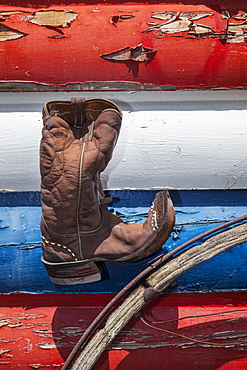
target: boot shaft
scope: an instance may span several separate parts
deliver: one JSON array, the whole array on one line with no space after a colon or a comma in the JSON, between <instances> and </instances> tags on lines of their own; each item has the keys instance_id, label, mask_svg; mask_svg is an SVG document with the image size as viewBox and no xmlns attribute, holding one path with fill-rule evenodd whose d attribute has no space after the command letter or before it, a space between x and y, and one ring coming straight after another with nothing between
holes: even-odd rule
<instances>
[{"instance_id":1,"label":"boot shaft","mask_svg":"<svg viewBox=\"0 0 247 370\"><path fill-rule=\"evenodd\" d=\"M117 140L121 124L121 113L119 109L114 103L101 99L86 99L76 98L70 102L64 101L57 101L46 103L43 110L44 125L40 149L41 195L44 222L48 225L49 229L57 234L74 234L81 232L92 231L100 226L101 220L100 202L103 196L100 180L100 174L106 167L112 156L113 150Z\"/></svg>"}]
</instances>

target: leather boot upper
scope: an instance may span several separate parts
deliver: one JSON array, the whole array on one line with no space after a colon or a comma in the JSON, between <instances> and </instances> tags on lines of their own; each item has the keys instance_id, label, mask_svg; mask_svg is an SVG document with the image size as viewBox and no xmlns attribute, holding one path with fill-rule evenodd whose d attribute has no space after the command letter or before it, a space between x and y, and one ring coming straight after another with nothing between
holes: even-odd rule
<instances>
[{"instance_id":1,"label":"leather boot upper","mask_svg":"<svg viewBox=\"0 0 247 370\"><path fill-rule=\"evenodd\" d=\"M44 118L44 123L40 151L41 187L41 196L44 220L51 230L59 234L75 234L79 231L88 231L96 229L101 225L101 214L99 205L103 196L100 180L100 174L106 167L111 157L119 134L121 123L121 114L117 110L109 109L104 111L97 117L95 121L89 120L84 122L81 127L75 127L58 115L53 115Z\"/></svg>"}]
</instances>

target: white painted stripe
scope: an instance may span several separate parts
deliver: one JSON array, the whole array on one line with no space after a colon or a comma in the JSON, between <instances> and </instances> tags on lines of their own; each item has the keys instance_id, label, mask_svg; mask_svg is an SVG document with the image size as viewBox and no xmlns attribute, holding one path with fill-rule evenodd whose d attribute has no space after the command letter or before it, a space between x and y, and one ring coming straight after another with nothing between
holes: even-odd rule
<instances>
[{"instance_id":1,"label":"white painted stripe","mask_svg":"<svg viewBox=\"0 0 247 370\"><path fill-rule=\"evenodd\" d=\"M247 188L247 168L246 164L247 144L247 91L233 90L234 91L164 92L111 92L33 93L0 93L0 189L9 190L39 190L39 143L41 135L42 123L41 111L43 105L46 101L59 99L70 100L70 96L101 97L115 101L123 111L123 123L119 139L111 162L102 176L103 186L108 189L141 188L149 189L153 188L200 189Z\"/></svg>"}]
</instances>

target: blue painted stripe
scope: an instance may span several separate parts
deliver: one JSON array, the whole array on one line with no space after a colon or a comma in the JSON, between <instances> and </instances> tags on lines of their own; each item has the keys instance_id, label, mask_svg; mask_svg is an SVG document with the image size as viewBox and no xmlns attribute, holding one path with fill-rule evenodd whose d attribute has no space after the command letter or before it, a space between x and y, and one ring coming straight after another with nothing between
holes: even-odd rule
<instances>
[{"instance_id":1,"label":"blue painted stripe","mask_svg":"<svg viewBox=\"0 0 247 370\"><path fill-rule=\"evenodd\" d=\"M1 282L0 293L22 292L39 293L89 293L118 292L122 287L139 273L144 263L148 262L151 258L132 264L121 264L107 263L110 278L96 283L69 287L57 286L51 283L40 260L41 254L41 242L39 225L41 213L41 206L27 207L5 207L0 207L0 250ZM179 277L176 287L171 288L170 291L182 292L235 291L247 291L247 276L246 271L247 261L246 244L234 248L196 267ZM247 206L176 206L177 219L174 231L164 247L158 253L169 251L191 238L219 224L247 213ZM136 223L143 223L149 207L133 207L128 206L122 207L114 207L115 212L119 212L125 221Z\"/></svg>"},{"instance_id":2,"label":"blue painted stripe","mask_svg":"<svg viewBox=\"0 0 247 370\"><path fill-rule=\"evenodd\" d=\"M169 190L170 194L175 206L217 206L221 205L230 206L247 206L247 189L229 189L227 190ZM110 190L105 192L107 197L108 195L113 199L112 206L123 207L127 207L150 206L158 190ZM35 206L40 206L40 192L9 192L0 192L0 207Z\"/></svg>"}]
</instances>

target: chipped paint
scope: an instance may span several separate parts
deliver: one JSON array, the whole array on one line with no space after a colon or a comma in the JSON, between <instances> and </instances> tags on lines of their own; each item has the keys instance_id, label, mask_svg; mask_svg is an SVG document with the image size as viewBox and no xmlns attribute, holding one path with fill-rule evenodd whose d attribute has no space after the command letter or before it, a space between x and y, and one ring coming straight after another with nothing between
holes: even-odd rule
<instances>
[{"instance_id":1,"label":"chipped paint","mask_svg":"<svg viewBox=\"0 0 247 370\"><path fill-rule=\"evenodd\" d=\"M135 47L127 47L123 49L106 54L101 55L102 58L107 60L122 61L149 62L154 56L158 50L150 49L146 47L145 47L141 44L140 44Z\"/></svg>"},{"instance_id":2,"label":"chipped paint","mask_svg":"<svg viewBox=\"0 0 247 370\"><path fill-rule=\"evenodd\" d=\"M60 333L61 332L67 335L68 336L72 337L80 335L82 335L84 331L81 327L64 327L60 329Z\"/></svg>"},{"instance_id":3,"label":"chipped paint","mask_svg":"<svg viewBox=\"0 0 247 370\"><path fill-rule=\"evenodd\" d=\"M21 11L0 11L0 17L4 19L7 17L11 16L12 15L20 14L23 12Z\"/></svg>"},{"instance_id":4,"label":"chipped paint","mask_svg":"<svg viewBox=\"0 0 247 370\"><path fill-rule=\"evenodd\" d=\"M247 331L245 330L232 330L230 331L216 332L209 337L214 338L228 339L231 338L241 338L243 337L247 339Z\"/></svg>"},{"instance_id":5,"label":"chipped paint","mask_svg":"<svg viewBox=\"0 0 247 370\"><path fill-rule=\"evenodd\" d=\"M243 43L247 41L247 13L241 11L236 14L231 14L231 12L224 10L226 11L222 11L222 18L227 20L226 38L226 42L230 44L234 44Z\"/></svg>"},{"instance_id":6,"label":"chipped paint","mask_svg":"<svg viewBox=\"0 0 247 370\"><path fill-rule=\"evenodd\" d=\"M6 41L15 40L25 36L27 36L27 34L19 31L8 27L2 24L0 24L0 41Z\"/></svg>"},{"instance_id":7,"label":"chipped paint","mask_svg":"<svg viewBox=\"0 0 247 370\"><path fill-rule=\"evenodd\" d=\"M204 34L209 34L213 32L212 28L211 27L199 24L192 24L189 30L188 29L188 34L195 34L199 35L202 34L206 35Z\"/></svg>"},{"instance_id":8,"label":"chipped paint","mask_svg":"<svg viewBox=\"0 0 247 370\"><path fill-rule=\"evenodd\" d=\"M202 12L192 13L186 13L176 12L178 13L170 12L166 12L162 13L157 13L152 15L151 17L157 19L162 20L166 20L166 22L147 29L142 32L146 33L159 30L162 32L167 34L186 33L190 35L193 34L208 34L213 32L212 28L208 26L203 24L198 24L194 22L196 21L205 18L213 16L213 13Z\"/></svg>"},{"instance_id":9,"label":"chipped paint","mask_svg":"<svg viewBox=\"0 0 247 370\"><path fill-rule=\"evenodd\" d=\"M225 9L222 14L208 4L199 5L168 3L161 4L138 3L138 9L135 3L91 4L77 3L69 4L56 4L47 9L42 5L35 2L24 7L17 7L15 2L11 0L1 9L0 18L7 33L0 32L0 39L6 42L0 56L0 64L4 65L0 78L2 91L19 89L32 91L37 89L82 90L129 89L130 82L138 82L143 90L199 89L220 88L243 88L246 84L244 59L247 50L231 50L222 47L226 44L235 44L235 48L241 48L246 41L246 34L244 22L246 21L246 6L228 4L229 9ZM120 51L127 46L133 48L141 43L156 51L155 61L149 65L142 63L137 72L137 65L131 67L126 63L115 65L115 68L107 68L101 56L111 54L113 50ZM40 64L45 57L47 67L46 72ZM19 53L27 47L24 58L18 58ZM192 47L194 38L198 47ZM193 61L189 49L193 48ZM222 41L219 45L215 43L215 39ZM125 55L124 62L129 60ZM140 62L140 55L136 60ZM136 61L135 57L129 61ZM109 44L111 48L108 54ZM9 57L5 58L6 53Z\"/></svg>"},{"instance_id":10,"label":"chipped paint","mask_svg":"<svg viewBox=\"0 0 247 370\"><path fill-rule=\"evenodd\" d=\"M48 335L53 334L53 331L51 329L39 329L32 331L39 334L50 334Z\"/></svg>"},{"instance_id":11,"label":"chipped paint","mask_svg":"<svg viewBox=\"0 0 247 370\"><path fill-rule=\"evenodd\" d=\"M37 370L43 368L50 368L52 367L54 369L59 368L57 367L61 368L62 364L50 364L52 365L48 364L50 365L34 364L29 364L29 367L35 370Z\"/></svg>"},{"instance_id":12,"label":"chipped paint","mask_svg":"<svg viewBox=\"0 0 247 370\"><path fill-rule=\"evenodd\" d=\"M184 17L192 21L196 20L210 16L212 16L215 14L211 12L194 12L196 13L190 12L180 12L179 15L179 17ZM163 20L168 19L168 20L173 18L178 13L174 12L164 12L160 13L156 13L152 15L151 16L151 17L156 19Z\"/></svg>"},{"instance_id":13,"label":"chipped paint","mask_svg":"<svg viewBox=\"0 0 247 370\"><path fill-rule=\"evenodd\" d=\"M1 357L5 354L11 352L11 350L4 349L0 349L0 357Z\"/></svg>"},{"instance_id":14,"label":"chipped paint","mask_svg":"<svg viewBox=\"0 0 247 370\"><path fill-rule=\"evenodd\" d=\"M9 324L10 322L10 320L8 319L3 319L1 320L0 321L0 328Z\"/></svg>"},{"instance_id":15,"label":"chipped paint","mask_svg":"<svg viewBox=\"0 0 247 370\"><path fill-rule=\"evenodd\" d=\"M209 357L214 359L215 368L220 367L221 361L227 362L236 359L241 359L241 353L246 347L246 343L236 346L224 344L229 342L241 343L247 339L247 321L246 296L242 293L234 299L228 293L212 298L211 294L184 294L164 294L157 301L150 304L143 310L143 317L164 331L149 327L140 320L140 316L134 318L115 339L108 351L107 359L115 355L115 363L106 361L103 365L100 360L98 367L102 370L106 370L110 365L110 369L117 369L119 365L127 369L125 361L128 357L130 364L145 356L146 363L150 363L151 358L168 360L167 369L176 369L177 363L172 361L175 357L179 362L183 357L183 365L193 370L204 367L201 366ZM28 307L24 308L17 295L11 298L17 307L1 307L1 320L22 321L24 317L35 325L34 329L26 328L21 338L12 340L19 329L12 327L5 326L1 328L1 341L0 362L5 364L4 370L11 370L17 362L21 369L27 369L60 368L68 354L94 318L100 310L99 303L102 307L102 295L84 295L83 301L79 295L68 298L69 307L57 305L57 294L53 295L47 294L42 299L36 295L26 295L22 299ZM129 355L125 358L119 356L117 351L128 351ZM191 356L195 357L199 362L191 367ZM39 334L50 335L40 341ZM40 306L41 301L53 305L51 306ZM39 329L42 324L48 325L43 329ZM145 368L142 363L139 368ZM57 335L63 333L62 338ZM224 345L220 349L220 342ZM242 368L236 366L236 370ZM109 302L109 297L105 302ZM227 347L227 352L223 352Z\"/></svg>"},{"instance_id":16,"label":"chipped paint","mask_svg":"<svg viewBox=\"0 0 247 370\"><path fill-rule=\"evenodd\" d=\"M42 349L47 350L49 350L61 347L63 346L62 344L58 344L47 342L43 342L39 343L36 343L36 347L37 346Z\"/></svg>"},{"instance_id":17,"label":"chipped paint","mask_svg":"<svg viewBox=\"0 0 247 370\"><path fill-rule=\"evenodd\" d=\"M158 30L165 33L175 33L184 32L188 31L192 23L187 19L189 18L181 17L177 20L174 20L168 21L164 23L157 26L151 27L141 32L145 33Z\"/></svg>"},{"instance_id":18,"label":"chipped paint","mask_svg":"<svg viewBox=\"0 0 247 370\"><path fill-rule=\"evenodd\" d=\"M160 30L165 33L176 33L185 32L189 30L192 23L188 18L184 17L179 17L179 19L177 19L171 22L172 23L167 23L160 25Z\"/></svg>"},{"instance_id":19,"label":"chipped paint","mask_svg":"<svg viewBox=\"0 0 247 370\"><path fill-rule=\"evenodd\" d=\"M8 324L9 327L13 328L21 326L23 326L23 323L21 322L16 322L18 323Z\"/></svg>"},{"instance_id":20,"label":"chipped paint","mask_svg":"<svg viewBox=\"0 0 247 370\"><path fill-rule=\"evenodd\" d=\"M222 19L225 19L235 21L235 23L227 22L225 29L223 29L218 33L210 26L206 24L200 24L195 21L214 16L214 13L200 12L194 13L179 13L171 12L157 13L150 16L156 19L162 20L166 20L166 22L161 24L157 24L141 32L146 33L154 31L159 31L167 34L186 33L189 35L195 35L204 36L222 39L226 39L226 43L242 43L247 41L247 26L246 22L247 18L247 13L242 13L231 16L229 11L224 10L222 13ZM153 36L157 38L162 36L155 35Z\"/></svg>"},{"instance_id":21,"label":"chipped paint","mask_svg":"<svg viewBox=\"0 0 247 370\"><path fill-rule=\"evenodd\" d=\"M26 344L24 345L23 346L23 352L27 354L32 352L33 350L33 344L30 338L25 338L25 340Z\"/></svg>"},{"instance_id":22,"label":"chipped paint","mask_svg":"<svg viewBox=\"0 0 247 370\"><path fill-rule=\"evenodd\" d=\"M68 27L71 22L75 20L78 15L79 14L71 11L59 10L42 10L35 12L34 16L29 22L42 26L64 27Z\"/></svg>"},{"instance_id":23,"label":"chipped paint","mask_svg":"<svg viewBox=\"0 0 247 370\"><path fill-rule=\"evenodd\" d=\"M233 24L229 23L228 25L227 32L227 42L230 43L242 43L247 41L247 26L246 21L240 24Z\"/></svg>"},{"instance_id":24,"label":"chipped paint","mask_svg":"<svg viewBox=\"0 0 247 370\"><path fill-rule=\"evenodd\" d=\"M189 15L189 19L192 21L194 21L207 17L212 16L215 14L211 12L212 13L204 12L197 12L199 13Z\"/></svg>"},{"instance_id":25,"label":"chipped paint","mask_svg":"<svg viewBox=\"0 0 247 370\"><path fill-rule=\"evenodd\" d=\"M129 19L134 18L134 15L124 14L120 14L122 15L114 15L110 17L110 23L114 25L120 21Z\"/></svg>"}]
</instances>

